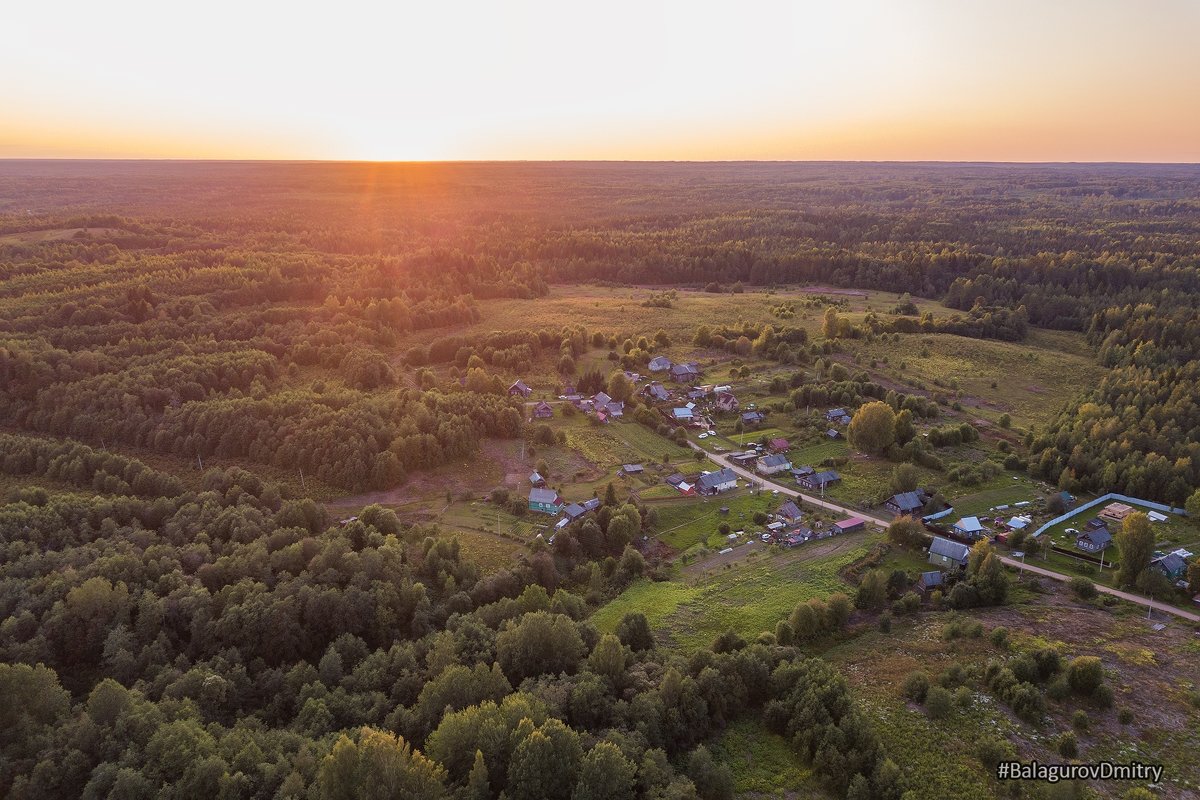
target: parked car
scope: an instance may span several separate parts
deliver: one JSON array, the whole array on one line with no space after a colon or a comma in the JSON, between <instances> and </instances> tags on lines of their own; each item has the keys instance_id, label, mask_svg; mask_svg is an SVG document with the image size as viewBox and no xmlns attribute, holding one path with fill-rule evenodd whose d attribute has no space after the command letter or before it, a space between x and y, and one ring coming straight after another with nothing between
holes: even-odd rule
<instances>
[{"instance_id":1,"label":"parked car","mask_svg":"<svg viewBox=\"0 0 1200 800\"><path fill-rule=\"evenodd\" d=\"M700 439L704 439L708 437L708 433L700 433L697 438Z\"/></svg>"},{"instance_id":2,"label":"parked car","mask_svg":"<svg viewBox=\"0 0 1200 800\"><path fill-rule=\"evenodd\" d=\"M707 435L711 437L716 436L717 434L715 430L709 430L708 432L707 430Z\"/></svg>"},{"instance_id":3,"label":"parked car","mask_svg":"<svg viewBox=\"0 0 1200 800\"><path fill-rule=\"evenodd\" d=\"M1079 535L1079 530L1072 528L1065 529L1065 534L1069 536L1076 537Z\"/></svg>"},{"instance_id":4,"label":"parked car","mask_svg":"<svg viewBox=\"0 0 1200 800\"><path fill-rule=\"evenodd\" d=\"M769 533L762 533L760 538L764 543L768 543L773 539Z\"/></svg>"}]
</instances>

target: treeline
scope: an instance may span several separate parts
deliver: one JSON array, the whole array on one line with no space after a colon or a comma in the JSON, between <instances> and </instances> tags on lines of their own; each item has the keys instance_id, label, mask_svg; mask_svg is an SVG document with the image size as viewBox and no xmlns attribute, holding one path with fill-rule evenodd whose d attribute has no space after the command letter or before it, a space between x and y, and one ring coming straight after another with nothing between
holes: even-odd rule
<instances>
[{"instance_id":1,"label":"treeline","mask_svg":"<svg viewBox=\"0 0 1200 800\"><path fill-rule=\"evenodd\" d=\"M1084 402L1064 411L1045 431L1028 437L1032 472L1071 491L1113 491L1181 506L1200 482L1200 366L1195 355L1200 347L1200 317L1189 297L1166 298L1158 305L1145 304L1110 308L1095 314L1087 336L1099 349L1100 362L1110 368L1097 387L1083 395Z\"/></svg>"}]
</instances>

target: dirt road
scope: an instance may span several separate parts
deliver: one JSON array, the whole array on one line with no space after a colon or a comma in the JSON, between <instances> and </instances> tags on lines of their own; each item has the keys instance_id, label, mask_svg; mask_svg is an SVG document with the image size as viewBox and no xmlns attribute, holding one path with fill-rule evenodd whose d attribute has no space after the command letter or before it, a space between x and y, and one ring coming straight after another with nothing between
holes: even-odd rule
<instances>
[{"instance_id":1,"label":"dirt road","mask_svg":"<svg viewBox=\"0 0 1200 800\"><path fill-rule=\"evenodd\" d=\"M1193 613L1140 596L1107 587L1100 584L1095 584L1096 589L1101 593L1111 595L1135 604L1152 609L1159 612L1176 616L1189 621L1200 623L1200 614ZM1016 560L1006 557L1001 557L1001 561L1009 566L1055 580L1064 582L1070 580L1072 576L1067 575Z\"/></svg>"},{"instance_id":2,"label":"dirt road","mask_svg":"<svg viewBox=\"0 0 1200 800\"><path fill-rule=\"evenodd\" d=\"M781 494L800 499L812 505L863 519L867 522L883 528L887 527L889 523L882 519L855 510L821 498L805 494L734 464L722 455L710 452L689 441L689 446L706 454L709 459L721 466L729 468L741 477L754 482L762 484L766 488L779 491Z\"/></svg>"}]
</instances>

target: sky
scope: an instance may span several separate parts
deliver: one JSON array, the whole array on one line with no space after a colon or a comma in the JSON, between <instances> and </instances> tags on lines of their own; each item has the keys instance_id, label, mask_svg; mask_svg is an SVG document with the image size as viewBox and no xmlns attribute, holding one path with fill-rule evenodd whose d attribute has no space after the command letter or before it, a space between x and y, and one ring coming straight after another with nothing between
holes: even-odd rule
<instances>
[{"instance_id":1,"label":"sky","mask_svg":"<svg viewBox=\"0 0 1200 800\"><path fill-rule=\"evenodd\" d=\"M10 3L0 15L0 158L182 158L375 160L863 160L1200 162L1200 0L848 0L714 3L610 0L600 3L531 0L414 2L213 0L198 4L135 0Z\"/></svg>"}]
</instances>

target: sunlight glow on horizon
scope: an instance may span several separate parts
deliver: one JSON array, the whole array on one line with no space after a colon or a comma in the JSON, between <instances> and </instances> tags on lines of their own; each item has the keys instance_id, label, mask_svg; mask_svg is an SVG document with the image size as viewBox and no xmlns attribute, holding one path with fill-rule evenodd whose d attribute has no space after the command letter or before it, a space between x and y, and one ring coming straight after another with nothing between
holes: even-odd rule
<instances>
[{"instance_id":1,"label":"sunlight glow on horizon","mask_svg":"<svg viewBox=\"0 0 1200 800\"><path fill-rule=\"evenodd\" d=\"M376 4L347 0L319 13L289 3L218 0L199 8L117 0L109 4L27 4L5 11L6 45L0 59L0 157L171 158L371 160L799 160L1200 161L1200 4L1181 0L1064 0L1050 4L1020 0L811 3L749 2L736 6L680 2L619 2L589 7L530 0L508 3Z\"/></svg>"}]
</instances>

